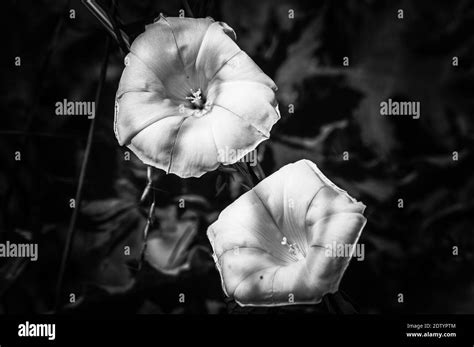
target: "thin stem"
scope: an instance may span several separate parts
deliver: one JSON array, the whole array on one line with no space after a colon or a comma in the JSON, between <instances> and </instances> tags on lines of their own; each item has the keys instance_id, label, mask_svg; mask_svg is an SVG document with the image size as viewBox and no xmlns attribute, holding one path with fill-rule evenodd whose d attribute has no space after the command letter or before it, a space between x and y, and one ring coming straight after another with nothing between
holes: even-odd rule
<instances>
[{"instance_id":1,"label":"thin stem","mask_svg":"<svg viewBox=\"0 0 474 347\"><path fill-rule=\"evenodd\" d=\"M254 181L250 173L246 164L247 163L237 162L231 165L231 167L235 169L241 175L244 180L245 184L241 184L249 190L255 186Z\"/></svg>"},{"instance_id":2,"label":"thin stem","mask_svg":"<svg viewBox=\"0 0 474 347\"><path fill-rule=\"evenodd\" d=\"M94 0L82 0L83 3L87 8L99 21L108 32L117 42L123 53L128 52L130 47L129 39L125 32L119 28L118 29L118 24L113 16L115 15L116 3L114 0L112 12L114 14L110 17L103 8Z\"/></svg>"},{"instance_id":3,"label":"thin stem","mask_svg":"<svg viewBox=\"0 0 474 347\"><path fill-rule=\"evenodd\" d=\"M79 176L78 184L75 196L75 207L72 214L66 238L65 246L63 250L56 290L54 310L58 309L61 302L62 291L64 276L71 250L72 243L74 239L76 223L80 210L84 181L91 150L93 139L96 117L93 117L91 121L89 128L88 136L83 159ZM106 38L105 52L102 64L97 88L95 97L96 115L99 114L100 99L106 75L110 52L110 40L108 36Z\"/></svg>"},{"instance_id":4,"label":"thin stem","mask_svg":"<svg viewBox=\"0 0 474 347\"><path fill-rule=\"evenodd\" d=\"M254 168L254 169L256 172L256 174L259 179L259 181L262 181L266 176L258 160L257 158L256 165Z\"/></svg>"},{"instance_id":5,"label":"thin stem","mask_svg":"<svg viewBox=\"0 0 474 347\"><path fill-rule=\"evenodd\" d=\"M183 0L183 4L185 8L185 10L188 14L188 17L194 18L194 14L187 0Z\"/></svg>"},{"instance_id":6,"label":"thin stem","mask_svg":"<svg viewBox=\"0 0 474 347\"><path fill-rule=\"evenodd\" d=\"M147 166L147 184L141 197L139 202L144 202L152 191L152 202L148 211L147 217L147 221L145 227L143 231L143 245L140 258L140 261L138 265L138 270L140 270L144 261L147 244L148 235L151 227L152 227L154 219L154 214L156 198L155 193L158 189L153 187L152 168L151 166Z\"/></svg>"},{"instance_id":7,"label":"thin stem","mask_svg":"<svg viewBox=\"0 0 474 347\"><path fill-rule=\"evenodd\" d=\"M113 27L114 32L117 38L118 44L123 56L124 56L129 52L130 48L130 44L128 40L124 38L125 34L121 31L120 31L118 23L116 19L118 9L118 5L117 0L113 0L113 5L112 12L110 17L110 21Z\"/></svg>"}]
</instances>

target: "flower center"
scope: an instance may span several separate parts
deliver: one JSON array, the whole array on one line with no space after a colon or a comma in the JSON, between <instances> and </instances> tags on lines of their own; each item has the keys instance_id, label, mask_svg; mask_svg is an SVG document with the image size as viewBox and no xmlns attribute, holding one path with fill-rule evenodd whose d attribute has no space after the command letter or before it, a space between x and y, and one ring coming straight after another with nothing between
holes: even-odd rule
<instances>
[{"instance_id":1,"label":"flower center","mask_svg":"<svg viewBox=\"0 0 474 347\"><path fill-rule=\"evenodd\" d=\"M289 253L296 257L299 260L303 259L305 257L296 243L289 243L286 237L283 237L281 244L287 246L288 248Z\"/></svg>"},{"instance_id":2,"label":"flower center","mask_svg":"<svg viewBox=\"0 0 474 347\"><path fill-rule=\"evenodd\" d=\"M204 107L205 101L204 97L200 88L196 89L198 90L191 89L191 96L187 96L186 99L190 101L194 109L203 109Z\"/></svg>"}]
</instances>

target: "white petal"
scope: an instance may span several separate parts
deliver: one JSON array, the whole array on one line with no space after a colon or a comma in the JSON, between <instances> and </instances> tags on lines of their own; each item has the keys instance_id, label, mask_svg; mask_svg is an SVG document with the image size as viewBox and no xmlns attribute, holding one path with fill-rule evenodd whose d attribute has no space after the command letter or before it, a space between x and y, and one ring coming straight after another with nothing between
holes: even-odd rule
<instances>
[{"instance_id":1,"label":"white petal","mask_svg":"<svg viewBox=\"0 0 474 347\"><path fill-rule=\"evenodd\" d=\"M225 151L232 150L237 151L238 156L231 156L222 161L223 164L232 164L234 163L256 148L260 143L268 138L265 134L238 115L228 110L217 105L214 105L210 115L212 118L212 127L217 150Z\"/></svg>"},{"instance_id":2,"label":"white petal","mask_svg":"<svg viewBox=\"0 0 474 347\"><path fill-rule=\"evenodd\" d=\"M239 286L245 286L247 282L252 284L252 291L251 296L257 296L260 300L271 296L271 276L267 276L267 270L275 269L274 259L270 255L258 252L259 251L249 248L240 250L238 254L232 251L226 252L220 259L220 264L225 291L229 295L234 296L238 298L243 299L239 294ZM264 274L263 280L254 280Z\"/></svg>"},{"instance_id":3,"label":"white petal","mask_svg":"<svg viewBox=\"0 0 474 347\"><path fill-rule=\"evenodd\" d=\"M278 265L292 262L292 258L285 247L281 245L283 235L275 224L273 218L256 195L252 194L245 194L233 203L221 213L213 228L216 231L213 237L213 241L215 246L214 251L217 257L220 257L224 252L244 248L260 249L260 251L271 255L275 258L274 263ZM245 218L236 218L236 216L245 216Z\"/></svg>"},{"instance_id":4,"label":"white petal","mask_svg":"<svg viewBox=\"0 0 474 347\"><path fill-rule=\"evenodd\" d=\"M198 53L196 61L196 70L201 77L201 86L205 89L207 89L207 84L215 75L227 61L241 51L235 42L229 37L221 23L215 22L209 26L202 42L201 47Z\"/></svg>"},{"instance_id":5,"label":"white petal","mask_svg":"<svg viewBox=\"0 0 474 347\"><path fill-rule=\"evenodd\" d=\"M280 116L277 110L277 103L274 91L266 85L260 83L248 81L233 81L231 82L224 82L217 84L213 84L208 93L208 100L217 106L220 106L235 113L247 122L251 124L263 134L269 138L272 126L279 120Z\"/></svg>"},{"instance_id":6,"label":"white petal","mask_svg":"<svg viewBox=\"0 0 474 347\"><path fill-rule=\"evenodd\" d=\"M180 58L187 76L191 76L195 75L196 71L195 67L198 54L205 36L209 28L215 21L210 18L196 18L198 19L185 18L167 17L167 18L160 19L167 23L168 23L173 33L179 53L179 60Z\"/></svg>"},{"instance_id":7,"label":"white petal","mask_svg":"<svg viewBox=\"0 0 474 347\"><path fill-rule=\"evenodd\" d=\"M312 246L309 252L305 262L308 274L306 284L311 287L318 287L325 293L337 291L341 279L350 261L350 257L337 256L339 257L330 257L326 255L324 248ZM315 224L312 229L313 237L310 242L313 244L322 245L329 241L333 241L341 245L355 245L359 238L362 230L366 223L366 219L361 213L340 213L324 219Z\"/></svg>"},{"instance_id":8,"label":"white petal","mask_svg":"<svg viewBox=\"0 0 474 347\"><path fill-rule=\"evenodd\" d=\"M225 63L214 76L210 83L212 84L216 83L217 84L224 82L237 81L250 81L260 83L270 88L276 92L277 88L273 80L264 73L260 68L244 51L240 51Z\"/></svg>"},{"instance_id":9,"label":"white petal","mask_svg":"<svg viewBox=\"0 0 474 347\"><path fill-rule=\"evenodd\" d=\"M159 94L152 92L127 92L120 97L117 101L119 110L116 115L115 124L115 130L118 141L122 145L127 144L141 131L150 125L167 117L172 117L183 118L179 111L179 107L169 99L164 98Z\"/></svg>"},{"instance_id":10,"label":"white petal","mask_svg":"<svg viewBox=\"0 0 474 347\"><path fill-rule=\"evenodd\" d=\"M136 56L150 69L172 95L178 98L184 98L192 87L184 71L183 63L179 56L179 51L171 26L165 20L161 19L156 22L146 27L145 32L135 39L130 50Z\"/></svg>"},{"instance_id":11,"label":"white petal","mask_svg":"<svg viewBox=\"0 0 474 347\"><path fill-rule=\"evenodd\" d=\"M164 85L150 68L146 65L134 54L130 52L125 59L128 63L125 67L122 74L116 96L116 98L120 98L125 92L138 92L142 91L147 92L154 92L166 98L166 91Z\"/></svg>"},{"instance_id":12,"label":"white petal","mask_svg":"<svg viewBox=\"0 0 474 347\"><path fill-rule=\"evenodd\" d=\"M181 117L167 117L146 127L134 137L128 147L147 165L153 166L168 172L171 154L179 128L184 119Z\"/></svg>"},{"instance_id":13,"label":"white petal","mask_svg":"<svg viewBox=\"0 0 474 347\"><path fill-rule=\"evenodd\" d=\"M200 117L189 116L182 124L178 133L175 139L175 144L171 154L172 158L169 173L178 173L180 177L200 176L206 172L214 170L218 167L217 152L212 131L212 119L207 115Z\"/></svg>"}]
</instances>

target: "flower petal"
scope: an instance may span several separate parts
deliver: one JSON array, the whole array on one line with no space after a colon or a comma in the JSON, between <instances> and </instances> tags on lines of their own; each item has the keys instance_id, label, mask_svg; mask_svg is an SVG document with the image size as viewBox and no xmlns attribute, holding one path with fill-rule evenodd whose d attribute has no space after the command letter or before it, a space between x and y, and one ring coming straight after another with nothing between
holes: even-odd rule
<instances>
[{"instance_id":1,"label":"flower petal","mask_svg":"<svg viewBox=\"0 0 474 347\"><path fill-rule=\"evenodd\" d=\"M215 170L219 164L216 159L217 157L217 152L212 131L212 121L208 115L200 117L189 116L183 122L179 131L176 137L174 147L171 154L172 157L168 172L171 173L179 173L180 177L184 177L199 176L209 171Z\"/></svg>"},{"instance_id":2,"label":"flower petal","mask_svg":"<svg viewBox=\"0 0 474 347\"><path fill-rule=\"evenodd\" d=\"M208 98L214 105L222 107L233 112L260 131L264 136L269 137L271 128L280 118L277 108L277 103L274 91L265 85L256 82L240 81L217 83L209 90Z\"/></svg>"},{"instance_id":3,"label":"flower petal","mask_svg":"<svg viewBox=\"0 0 474 347\"><path fill-rule=\"evenodd\" d=\"M117 139L121 145L129 144L133 137L150 125L165 118L174 116L179 119L183 118L179 111L179 107L177 106L169 99L164 98L160 95L154 92L127 92L117 99L118 109L115 121L115 130Z\"/></svg>"},{"instance_id":4,"label":"flower petal","mask_svg":"<svg viewBox=\"0 0 474 347\"><path fill-rule=\"evenodd\" d=\"M271 300L272 290L271 291L272 276L269 274L275 271L274 259L268 254L262 254L257 250L250 248L245 248L236 253L231 251L224 254L220 259L220 264L225 293L234 297L245 301L246 296L250 299Z\"/></svg>"},{"instance_id":5,"label":"flower petal","mask_svg":"<svg viewBox=\"0 0 474 347\"><path fill-rule=\"evenodd\" d=\"M279 264L291 263L292 258L280 242L283 235L276 226L271 215L267 212L265 207L260 200L255 194L244 194L220 214L219 218L209 230L213 235L214 250L216 257L220 258L224 253L230 250L251 249L259 250L270 255L276 259L273 260ZM235 219L236 215L246 216L246 218Z\"/></svg>"},{"instance_id":6,"label":"flower petal","mask_svg":"<svg viewBox=\"0 0 474 347\"><path fill-rule=\"evenodd\" d=\"M218 71L211 80L211 83L216 84L233 81L250 81L260 83L270 88L276 92L277 88L273 80L264 73L259 67L244 51L240 51L228 60Z\"/></svg>"},{"instance_id":7,"label":"flower petal","mask_svg":"<svg viewBox=\"0 0 474 347\"><path fill-rule=\"evenodd\" d=\"M196 71L198 71L201 79L199 84L205 89L207 89L208 82L214 77L224 64L241 51L237 44L228 36L229 32L223 24L219 22L214 22L209 27L204 37L196 59Z\"/></svg>"},{"instance_id":8,"label":"flower petal","mask_svg":"<svg viewBox=\"0 0 474 347\"><path fill-rule=\"evenodd\" d=\"M344 256L330 257L325 254L326 249L319 246L328 246L334 244L344 246L349 245L353 248L358 240L362 230L366 223L366 219L361 213L340 213L324 218L311 226L312 236L310 240L311 247L307 257L306 267L308 275L306 284L312 287L317 287L322 289L326 293L333 293L338 290L339 283L350 261L350 256Z\"/></svg>"},{"instance_id":9,"label":"flower petal","mask_svg":"<svg viewBox=\"0 0 474 347\"><path fill-rule=\"evenodd\" d=\"M172 150L180 127L185 118L180 117L168 117L162 119L159 121L152 124L145 128L132 138L131 142L128 146L138 157L143 162L148 165L153 166L168 172Z\"/></svg>"},{"instance_id":10,"label":"flower petal","mask_svg":"<svg viewBox=\"0 0 474 347\"><path fill-rule=\"evenodd\" d=\"M134 41L130 50L136 56L148 67L163 84L166 88L168 92L171 92L173 97L180 98L184 98L192 87L189 80L184 72L183 61L180 57L180 52L172 28L168 22L163 17L156 22L147 26L145 32L138 36Z\"/></svg>"},{"instance_id":11,"label":"flower petal","mask_svg":"<svg viewBox=\"0 0 474 347\"><path fill-rule=\"evenodd\" d=\"M149 67L143 63L143 61L130 51L125 58L125 67L122 73L118 89L116 94L116 98L120 98L125 92L137 92L141 91L150 92L156 92L166 98L166 92L165 87L161 81Z\"/></svg>"},{"instance_id":12,"label":"flower petal","mask_svg":"<svg viewBox=\"0 0 474 347\"><path fill-rule=\"evenodd\" d=\"M221 164L227 165L234 163L256 148L257 145L268 138L252 125L231 112L215 105L208 113L201 117L190 116L183 123L176 138L172 154L173 159L168 171L171 173L179 173L180 177L198 177L206 172L214 170ZM236 155L225 156L225 152L230 150L236 150Z\"/></svg>"},{"instance_id":13,"label":"flower petal","mask_svg":"<svg viewBox=\"0 0 474 347\"><path fill-rule=\"evenodd\" d=\"M222 163L226 165L232 164L236 162L253 150L263 141L269 138L252 124L246 121L236 114L215 104L210 115L213 121L212 126L216 147L222 151L234 150L237 154L234 156L219 156L218 160Z\"/></svg>"},{"instance_id":14,"label":"flower petal","mask_svg":"<svg viewBox=\"0 0 474 347\"><path fill-rule=\"evenodd\" d=\"M210 18L201 18L193 19L189 18L163 17L161 20L168 24L170 27L174 36L176 45L179 53L179 58L182 62L184 70L187 76L192 77L196 72L196 60L204 39L205 35L207 35L209 27L214 23L214 20Z\"/></svg>"}]
</instances>

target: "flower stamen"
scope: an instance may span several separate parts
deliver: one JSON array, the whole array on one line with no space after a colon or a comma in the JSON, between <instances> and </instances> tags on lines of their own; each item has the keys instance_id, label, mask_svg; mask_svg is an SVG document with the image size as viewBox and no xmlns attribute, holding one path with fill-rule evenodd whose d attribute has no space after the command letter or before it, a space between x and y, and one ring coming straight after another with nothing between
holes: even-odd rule
<instances>
[{"instance_id":1,"label":"flower stamen","mask_svg":"<svg viewBox=\"0 0 474 347\"><path fill-rule=\"evenodd\" d=\"M303 259L304 257L299 247L296 243L289 243L286 237L283 237L282 241L281 242L282 245L286 245L288 248L289 253L296 257L299 260Z\"/></svg>"},{"instance_id":2,"label":"flower stamen","mask_svg":"<svg viewBox=\"0 0 474 347\"><path fill-rule=\"evenodd\" d=\"M202 97L202 92L200 88L195 91L194 89L190 89L192 96L190 96L186 97L186 100L190 100L190 101L195 107L200 109L203 108L204 102L203 98Z\"/></svg>"}]
</instances>

